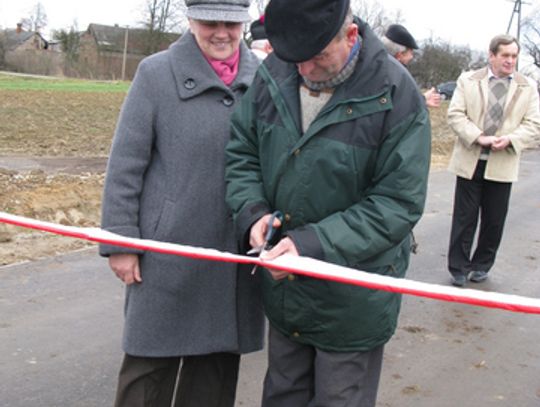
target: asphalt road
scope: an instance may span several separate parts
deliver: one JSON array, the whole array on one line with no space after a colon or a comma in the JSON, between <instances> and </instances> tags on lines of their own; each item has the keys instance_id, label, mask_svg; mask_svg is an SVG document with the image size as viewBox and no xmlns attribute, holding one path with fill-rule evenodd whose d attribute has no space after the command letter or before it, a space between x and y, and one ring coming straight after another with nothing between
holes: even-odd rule
<instances>
[{"instance_id":1,"label":"asphalt road","mask_svg":"<svg viewBox=\"0 0 540 407\"><path fill-rule=\"evenodd\" d=\"M120 341L122 326L123 287L107 268L106 262L92 249L40 261L0 268L0 407L42 407L112 406L117 372L121 358ZM502 406L525 407L540 406L540 315L529 315L407 296L404 300L398 330L386 348L378 407L479 407ZM470 288L540 298L540 150L524 155L519 183L514 184L505 234L496 264L488 281ZM445 256L449 233L454 178L444 170L431 173L427 210L416 230L419 252L412 260L408 278L438 284L449 284ZM243 358L236 406L258 407L266 360L263 351Z\"/></svg>"}]
</instances>

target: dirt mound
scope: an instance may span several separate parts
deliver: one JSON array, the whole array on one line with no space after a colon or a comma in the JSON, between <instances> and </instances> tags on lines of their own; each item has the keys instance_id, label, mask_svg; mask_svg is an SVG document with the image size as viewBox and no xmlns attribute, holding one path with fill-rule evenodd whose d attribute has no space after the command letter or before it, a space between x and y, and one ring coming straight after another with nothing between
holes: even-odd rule
<instances>
[{"instance_id":1,"label":"dirt mound","mask_svg":"<svg viewBox=\"0 0 540 407\"><path fill-rule=\"evenodd\" d=\"M103 186L104 174L95 174L89 173L77 175L49 175L42 171L32 171L28 173L23 173L1 169L0 174L0 210L13 214L66 225L86 227L99 225L101 195ZM58 237L53 235L8 225L0 224L0 265L9 264L26 260L32 260L88 246L90 243L73 239Z\"/></svg>"}]
</instances>

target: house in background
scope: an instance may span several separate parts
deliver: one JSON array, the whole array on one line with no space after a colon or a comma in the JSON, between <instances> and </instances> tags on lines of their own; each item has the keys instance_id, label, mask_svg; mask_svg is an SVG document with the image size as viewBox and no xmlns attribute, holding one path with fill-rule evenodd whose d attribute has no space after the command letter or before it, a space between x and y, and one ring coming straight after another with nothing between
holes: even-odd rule
<instances>
[{"instance_id":1,"label":"house in background","mask_svg":"<svg viewBox=\"0 0 540 407\"><path fill-rule=\"evenodd\" d=\"M21 23L18 23L16 29L8 29L3 32L3 40L6 51L15 52L19 52L41 50L46 50L48 47L48 42L43 38L39 32L23 31Z\"/></svg>"},{"instance_id":2,"label":"house in background","mask_svg":"<svg viewBox=\"0 0 540 407\"><path fill-rule=\"evenodd\" d=\"M1 50L0 61L0 65L7 69L19 72L47 75L58 75L62 74L63 56L59 53L55 53L49 52L49 43L39 32L27 31L23 30L22 24L18 23L16 29L7 29L0 32L0 46Z\"/></svg>"},{"instance_id":3,"label":"house in background","mask_svg":"<svg viewBox=\"0 0 540 407\"><path fill-rule=\"evenodd\" d=\"M125 79L132 79L141 60L148 55L166 48L180 37L180 34L172 33L161 33L157 36L144 29L102 25L98 24L90 24L85 32L81 34L79 48L77 68L80 76L99 79L122 79L123 66L125 70Z\"/></svg>"}]
</instances>

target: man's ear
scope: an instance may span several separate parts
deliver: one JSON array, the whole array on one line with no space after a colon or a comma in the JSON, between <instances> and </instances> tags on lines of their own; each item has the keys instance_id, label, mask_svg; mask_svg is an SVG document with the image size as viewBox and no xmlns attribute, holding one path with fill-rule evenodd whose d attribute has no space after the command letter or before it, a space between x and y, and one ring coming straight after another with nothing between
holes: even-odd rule
<instances>
[{"instance_id":1,"label":"man's ear","mask_svg":"<svg viewBox=\"0 0 540 407\"><path fill-rule=\"evenodd\" d=\"M348 28L347 31L347 40L351 46L352 47L356 43L358 35L358 27L355 23L351 23Z\"/></svg>"}]
</instances>

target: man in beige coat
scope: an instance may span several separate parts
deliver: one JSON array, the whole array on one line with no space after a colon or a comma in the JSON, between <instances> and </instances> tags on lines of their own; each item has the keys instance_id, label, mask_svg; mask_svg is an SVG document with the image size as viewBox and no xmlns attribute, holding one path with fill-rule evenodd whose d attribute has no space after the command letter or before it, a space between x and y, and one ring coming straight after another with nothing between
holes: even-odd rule
<instances>
[{"instance_id":1,"label":"man in beige coat","mask_svg":"<svg viewBox=\"0 0 540 407\"><path fill-rule=\"evenodd\" d=\"M476 71L464 73L459 77L456 89L448 110L448 121L457 138L449 167L457 176L454 201L454 207L448 257L448 266L454 286L463 287L468 280L479 283L485 280L494 262L502 236L512 183L517 180L520 156L523 150L538 143L540 128L539 99L535 84L531 80L516 72L515 68L520 49L519 43L513 36L499 35L492 39L489 50L489 63L487 67ZM470 253L480 214L481 219L476 250Z\"/></svg>"}]
</instances>

